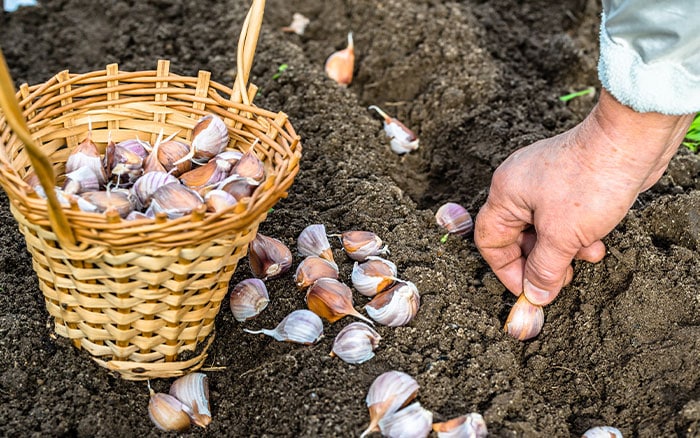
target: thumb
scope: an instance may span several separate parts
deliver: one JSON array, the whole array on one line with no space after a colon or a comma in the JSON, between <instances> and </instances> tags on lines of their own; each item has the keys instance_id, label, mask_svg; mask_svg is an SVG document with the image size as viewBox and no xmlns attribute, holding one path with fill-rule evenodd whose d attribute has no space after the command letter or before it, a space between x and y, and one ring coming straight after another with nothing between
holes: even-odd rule
<instances>
[{"instance_id":1,"label":"thumb","mask_svg":"<svg viewBox=\"0 0 700 438\"><path fill-rule=\"evenodd\" d=\"M554 300L565 283L567 279L567 274L571 269L571 263L577 251L568 252L554 246L545 244L540 238L537 242L528 256L525 264L523 286L523 291L527 299L533 304L542 306L548 304Z\"/></svg>"}]
</instances>

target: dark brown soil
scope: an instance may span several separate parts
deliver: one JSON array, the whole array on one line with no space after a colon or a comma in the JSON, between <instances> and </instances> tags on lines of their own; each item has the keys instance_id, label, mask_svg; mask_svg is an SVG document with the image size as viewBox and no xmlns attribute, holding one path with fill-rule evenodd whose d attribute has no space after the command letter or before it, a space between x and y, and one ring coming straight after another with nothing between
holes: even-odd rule
<instances>
[{"instance_id":1,"label":"dark brown soil","mask_svg":"<svg viewBox=\"0 0 700 438\"><path fill-rule=\"evenodd\" d=\"M324 223L330 233L353 229L373 230L388 243L401 277L414 282L422 293L422 308L409 327L378 329L383 337L375 358L357 367L328 356L334 336L350 319L326 326L326 337L313 347L277 342L266 336L245 334L242 328L272 327L292 310L305 307L303 296L295 289L290 274L267 283L273 300L260 317L245 324L236 323L227 307L221 309L207 366L226 368L209 372L214 420L207 430L194 429L186 436L358 436L369 420L363 397L375 377L392 368L412 374L422 386L417 399L440 421L473 411L482 413L493 436L576 436L594 425L616 425L627 437L700 436L700 157L681 149L658 185L642 196L621 224L607 237L608 255L598 264L576 263L574 281L546 311L545 329L534 341L522 343L507 337L501 329L514 297L506 292L481 258L471 238L450 238L445 245L432 215L443 201L460 202L475 213L485 199L493 169L515 149L574 126L595 103L591 97L561 103L557 96L598 84L596 70L599 3L585 0L544 1L348 0L269 0L251 80L260 87L257 105L286 112L303 140L304 158L289 197L278 204L259 231L282 240L293 249L299 232L310 223ZM118 61L122 70L152 70L160 57L170 59L172 71L193 76L200 69L212 71L214 81L231 84L235 63L234 49L247 5L246 1L153 0L102 2L86 0L55 0L0 16L0 42L16 82L41 83L63 69L84 73ZM0 436L146 437L159 435L147 416L148 391L145 382L125 382L94 363L87 354L54 335L29 257L3 194L0 275ZM379 104L416 131L422 142L419 150L403 158L391 153L377 117L366 107ZM348 30L354 32L357 55L355 82L343 89L323 75L324 58L344 45ZM297 11L312 19L304 37L279 31ZM342 279L348 283L352 264L336 244ZM251 276L246 261L241 261L233 283ZM290 66L276 81L273 76L284 62ZM163 391L170 382L158 379L153 387ZM367 301L357 294L358 309Z\"/></svg>"}]
</instances>

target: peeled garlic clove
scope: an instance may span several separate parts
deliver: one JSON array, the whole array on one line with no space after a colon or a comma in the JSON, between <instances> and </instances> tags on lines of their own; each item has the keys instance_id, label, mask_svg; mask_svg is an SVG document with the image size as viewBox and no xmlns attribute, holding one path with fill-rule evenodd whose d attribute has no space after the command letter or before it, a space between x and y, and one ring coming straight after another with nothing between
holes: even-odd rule
<instances>
[{"instance_id":1,"label":"peeled garlic clove","mask_svg":"<svg viewBox=\"0 0 700 438\"><path fill-rule=\"evenodd\" d=\"M350 258L359 261L363 261L370 256L378 256L388 253L388 246L382 246L383 242L375 233L367 231L347 231L340 234L343 247Z\"/></svg>"},{"instance_id":2,"label":"peeled garlic clove","mask_svg":"<svg viewBox=\"0 0 700 438\"><path fill-rule=\"evenodd\" d=\"M264 163L253 153L252 148L244 154L236 164L231 171L234 174L260 182L264 179L265 174Z\"/></svg>"},{"instance_id":3,"label":"peeled garlic clove","mask_svg":"<svg viewBox=\"0 0 700 438\"><path fill-rule=\"evenodd\" d=\"M216 189L209 192L205 195L204 200L207 206L207 210L213 212L218 212L223 211L237 204L238 202L234 196L225 191Z\"/></svg>"},{"instance_id":4,"label":"peeled garlic clove","mask_svg":"<svg viewBox=\"0 0 700 438\"><path fill-rule=\"evenodd\" d=\"M355 57L353 37L352 32L348 32L348 44L347 48L335 52L328 57L325 64L325 71L327 75L341 85L347 85L351 83L353 78L354 61Z\"/></svg>"},{"instance_id":5,"label":"peeled garlic clove","mask_svg":"<svg viewBox=\"0 0 700 438\"><path fill-rule=\"evenodd\" d=\"M78 194L89 191L99 191L100 187L100 183L98 177L90 167L81 167L65 175L66 180L63 185L63 191L67 194Z\"/></svg>"},{"instance_id":6,"label":"peeled garlic clove","mask_svg":"<svg viewBox=\"0 0 700 438\"><path fill-rule=\"evenodd\" d=\"M408 281L401 281L389 289L376 295L377 296L364 307L370 317L375 321L384 325L393 327L407 325L415 316L420 306L420 295L415 285Z\"/></svg>"},{"instance_id":7,"label":"peeled garlic clove","mask_svg":"<svg viewBox=\"0 0 700 438\"><path fill-rule=\"evenodd\" d=\"M178 183L178 179L169 173L158 171L153 171L142 175L133 185L130 190L135 200L136 200L137 208L143 209L149 206L151 201L152 195L161 187L171 183Z\"/></svg>"},{"instance_id":8,"label":"peeled garlic clove","mask_svg":"<svg viewBox=\"0 0 700 438\"><path fill-rule=\"evenodd\" d=\"M231 166L229 162L225 160L214 159L201 166L184 173L179 178L181 182L189 187L195 189L219 183L229 176Z\"/></svg>"},{"instance_id":9,"label":"peeled garlic clove","mask_svg":"<svg viewBox=\"0 0 700 438\"><path fill-rule=\"evenodd\" d=\"M292 256L291 252L287 246L279 240L274 238L257 233L255 238L249 243L249 262L251 270L255 276L264 280L280 276L290 268L292 263Z\"/></svg>"},{"instance_id":10,"label":"peeled garlic clove","mask_svg":"<svg viewBox=\"0 0 700 438\"><path fill-rule=\"evenodd\" d=\"M222 152L229 142L228 128L222 119L215 115L210 114L201 118L197 123L193 129L192 149L194 161L201 164L206 162L218 154Z\"/></svg>"},{"instance_id":11,"label":"peeled garlic clove","mask_svg":"<svg viewBox=\"0 0 700 438\"><path fill-rule=\"evenodd\" d=\"M396 265L390 261L377 256L369 256L366 261L360 264L355 262L351 276L352 284L359 293L365 296L372 297L392 285L396 279L397 271Z\"/></svg>"},{"instance_id":12,"label":"peeled garlic clove","mask_svg":"<svg viewBox=\"0 0 700 438\"><path fill-rule=\"evenodd\" d=\"M295 33L298 35L303 35L306 28L310 22L310 19L299 13L294 13L291 24L288 26L282 27L281 30L285 32Z\"/></svg>"},{"instance_id":13,"label":"peeled garlic clove","mask_svg":"<svg viewBox=\"0 0 700 438\"><path fill-rule=\"evenodd\" d=\"M438 438L485 438L488 434L486 423L481 415L477 413L471 413L440 423L435 423L431 426L435 432L437 432Z\"/></svg>"},{"instance_id":14,"label":"peeled garlic clove","mask_svg":"<svg viewBox=\"0 0 700 438\"><path fill-rule=\"evenodd\" d=\"M523 293L521 294L511 310L505 323L504 330L511 336L522 341L536 337L540 332L544 323L544 314L542 306L535 305L529 302Z\"/></svg>"},{"instance_id":15,"label":"peeled garlic clove","mask_svg":"<svg viewBox=\"0 0 700 438\"><path fill-rule=\"evenodd\" d=\"M152 194L151 201L149 208L155 214L162 212L166 213L169 218L177 218L189 214L200 206L205 202L198 193L179 183L171 183L160 187Z\"/></svg>"},{"instance_id":16,"label":"peeled garlic clove","mask_svg":"<svg viewBox=\"0 0 700 438\"><path fill-rule=\"evenodd\" d=\"M240 322L242 322L255 317L266 308L269 302L269 296L268 291L263 281L257 278L251 278L239 282L233 289L230 298L230 306L235 319Z\"/></svg>"},{"instance_id":17,"label":"peeled garlic clove","mask_svg":"<svg viewBox=\"0 0 700 438\"><path fill-rule=\"evenodd\" d=\"M335 338L332 349L331 356L336 356L348 363L355 364L360 364L369 360L374 356L374 351L377 347L381 337L373 328L362 322L354 322L342 329Z\"/></svg>"},{"instance_id":18,"label":"peeled garlic clove","mask_svg":"<svg viewBox=\"0 0 700 438\"><path fill-rule=\"evenodd\" d=\"M91 204L95 206L98 212L102 213L111 208L115 209L123 219L134 209L134 207L127 191L121 190L113 190L109 191L96 191L84 192L79 196Z\"/></svg>"},{"instance_id":19,"label":"peeled garlic clove","mask_svg":"<svg viewBox=\"0 0 700 438\"><path fill-rule=\"evenodd\" d=\"M314 224L306 227L299 235L297 241L297 247L300 254L304 256L319 256L335 264L331 247L327 237L325 226L322 224Z\"/></svg>"},{"instance_id":20,"label":"peeled garlic clove","mask_svg":"<svg viewBox=\"0 0 700 438\"><path fill-rule=\"evenodd\" d=\"M376 105L373 105L368 108L373 109L379 113L384 119L383 125L386 136L390 138L390 142L391 150L398 154L404 154L416 150L419 146L419 140L413 131L412 131L397 119L389 116L389 115Z\"/></svg>"},{"instance_id":21,"label":"peeled garlic clove","mask_svg":"<svg viewBox=\"0 0 700 438\"><path fill-rule=\"evenodd\" d=\"M211 415L209 403L209 394L208 379L205 374L194 372L186 375L177 379L171 386L169 393L187 407L186 411L194 424L201 427L205 427L211 423Z\"/></svg>"},{"instance_id":22,"label":"peeled garlic clove","mask_svg":"<svg viewBox=\"0 0 700 438\"><path fill-rule=\"evenodd\" d=\"M428 436L432 429L432 413L421 406L418 401L390 415L384 416L378 423L382 435L388 438L424 438Z\"/></svg>"},{"instance_id":23,"label":"peeled garlic clove","mask_svg":"<svg viewBox=\"0 0 700 438\"><path fill-rule=\"evenodd\" d=\"M623 434L616 428L609 426L600 426L589 429L582 435L582 438L623 438Z\"/></svg>"},{"instance_id":24,"label":"peeled garlic clove","mask_svg":"<svg viewBox=\"0 0 700 438\"><path fill-rule=\"evenodd\" d=\"M462 206L456 203L448 202L440 207L437 211L435 216L438 224L446 229L450 234L463 235L468 233L473 230L474 224L471 216L467 210Z\"/></svg>"},{"instance_id":25,"label":"peeled garlic clove","mask_svg":"<svg viewBox=\"0 0 700 438\"><path fill-rule=\"evenodd\" d=\"M107 176L103 167L99 151L96 145L91 139L91 132L88 132L86 139L81 142L71 153L68 158L65 165L65 171L67 174L75 171L82 167L88 167L94 172L97 177L100 184L101 185L105 184Z\"/></svg>"},{"instance_id":26,"label":"peeled garlic clove","mask_svg":"<svg viewBox=\"0 0 700 438\"><path fill-rule=\"evenodd\" d=\"M361 438L378 429L378 423L384 416L392 414L407 404L416 397L419 386L415 379L403 372L399 371L389 371L382 374L375 379L369 389L366 398L366 405L368 406L370 417L370 423L367 429L362 433Z\"/></svg>"},{"instance_id":27,"label":"peeled garlic clove","mask_svg":"<svg viewBox=\"0 0 700 438\"><path fill-rule=\"evenodd\" d=\"M296 285L301 289L305 289L311 285L317 280L321 278L329 278L338 279L339 272L336 264L317 256L309 256L302 261L297 268L295 276Z\"/></svg>"},{"instance_id":28,"label":"peeled garlic clove","mask_svg":"<svg viewBox=\"0 0 700 438\"><path fill-rule=\"evenodd\" d=\"M354 309L352 299L352 292L350 288L337 280L330 278L320 278L309 288L306 294L306 300L308 308L318 315L332 323L348 315L356 317L372 324L372 321L367 318Z\"/></svg>"},{"instance_id":29,"label":"peeled garlic clove","mask_svg":"<svg viewBox=\"0 0 700 438\"><path fill-rule=\"evenodd\" d=\"M254 331L244 329L245 332L253 334L264 334L270 336L279 341L284 341L304 344L309 345L316 343L323 335L323 323L319 316L309 310L301 309L292 312L280 322L276 328L271 330L265 329Z\"/></svg>"},{"instance_id":30,"label":"peeled garlic clove","mask_svg":"<svg viewBox=\"0 0 700 438\"><path fill-rule=\"evenodd\" d=\"M186 411L186 406L180 401L171 395L167 394L151 392L148 409L150 419L155 424L157 428L163 431L184 431L190 428L191 424L189 415Z\"/></svg>"}]
</instances>

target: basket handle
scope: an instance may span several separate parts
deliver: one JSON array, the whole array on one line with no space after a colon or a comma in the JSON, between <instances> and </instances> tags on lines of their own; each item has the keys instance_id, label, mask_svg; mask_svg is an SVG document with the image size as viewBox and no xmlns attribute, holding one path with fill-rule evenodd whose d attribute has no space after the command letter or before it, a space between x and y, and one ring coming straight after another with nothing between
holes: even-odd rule
<instances>
[{"instance_id":1,"label":"basket handle","mask_svg":"<svg viewBox=\"0 0 700 438\"><path fill-rule=\"evenodd\" d=\"M235 103L244 103L246 106L251 104L250 100L247 94L247 87L259 36L263 18L265 5L265 0L253 0L251 7L247 15L241 30L238 45L236 66L237 64L236 76L231 97L231 101Z\"/></svg>"},{"instance_id":2,"label":"basket handle","mask_svg":"<svg viewBox=\"0 0 700 438\"><path fill-rule=\"evenodd\" d=\"M16 93L4 55L0 48L0 107L6 118L8 124L24 144L34 170L48 198L48 212L50 224L60 243L65 247L74 246L76 242L74 234L53 189L55 185L55 177L52 166L47 157L36 144L30 133L27 123L23 115L16 98Z\"/></svg>"}]
</instances>

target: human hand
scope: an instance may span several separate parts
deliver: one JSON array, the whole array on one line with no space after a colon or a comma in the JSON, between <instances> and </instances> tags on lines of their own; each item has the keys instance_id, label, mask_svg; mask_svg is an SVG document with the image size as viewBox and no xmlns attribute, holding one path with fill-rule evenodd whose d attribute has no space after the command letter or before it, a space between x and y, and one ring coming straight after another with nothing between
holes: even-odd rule
<instances>
[{"instance_id":1,"label":"human hand","mask_svg":"<svg viewBox=\"0 0 700 438\"><path fill-rule=\"evenodd\" d=\"M493 176L488 199L476 217L474 235L476 246L502 283L517 296L523 292L532 304L547 305L573 277L571 262L575 258L595 263L605 256L605 247L601 241L623 218L640 192L649 188L661 177L692 121L693 115L671 116L654 113L638 113L618 102L603 89L599 102L583 122L565 133L539 141L515 152L499 166Z\"/></svg>"}]
</instances>

